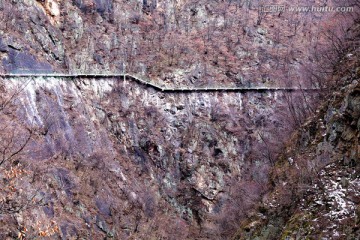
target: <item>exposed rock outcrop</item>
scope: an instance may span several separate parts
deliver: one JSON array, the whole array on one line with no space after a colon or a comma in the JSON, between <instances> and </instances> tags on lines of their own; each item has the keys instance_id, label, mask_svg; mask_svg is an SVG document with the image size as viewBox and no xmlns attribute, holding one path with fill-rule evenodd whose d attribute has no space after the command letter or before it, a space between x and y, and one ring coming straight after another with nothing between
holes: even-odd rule
<instances>
[{"instance_id":1,"label":"exposed rock outcrop","mask_svg":"<svg viewBox=\"0 0 360 240\"><path fill-rule=\"evenodd\" d=\"M347 69L345 76L341 75L342 79L347 79L347 83L340 89L336 89L318 109L315 115L295 133L286 150L272 171L272 190L264 197L263 202L247 221L243 222L243 226L238 232L235 239L356 239L359 235L359 198L360 194L359 189L360 130L359 126L360 108L360 89L358 68L359 64L359 58L355 57L343 62L338 67L342 69ZM359 56L359 48L355 48L351 55ZM357 24L353 29L358 32Z\"/></svg>"},{"instance_id":2,"label":"exposed rock outcrop","mask_svg":"<svg viewBox=\"0 0 360 240\"><path fill-rule=\"evenodd\" d=\"M233 93L203 93L163 94L151 88L145 88L134 82L124 82L118 79L100 80L79 79L71 81L52 78L37 78L32 80L3 80L8 96L20 89L13 101L13 107L19 122L23 122L23 126L36 130L36 134L27 147L26 154L22 158L34 170L33 185L39 188L46 206L35 208L18 223L22 225L31 225L32 217L38 216L38 220L44 222L52 219L58 223L61 231L60 235L65 239L74 236L84 236L94 238L107 235L117 238L125 238L131 236L143 237L147 234L156 237L178 234L174 229L165 232L159 231L167 221L181 222L183 228L193 234L214 237L219 230L211 216L219 214L224 210L225 203L232 198L228 192L233 182L242 179L244 174L249 173L247 160L263 143L258 142L258 135L263 133L270 142L274 135L274 124L283 131L289 131L284 119L277 117L273 111L287 111L281 101L275 101L285 96L272 93L251 93L247 94ZM257 168L258 177L252 177L264 183L268 180L260 174L266 174L266 169ZM266 167L268 160L259 154L257 161L263 161ZM260 119L267 119L266 123ZM179 223L172 223L174 227Z\"/></svg>"}]
</instances>

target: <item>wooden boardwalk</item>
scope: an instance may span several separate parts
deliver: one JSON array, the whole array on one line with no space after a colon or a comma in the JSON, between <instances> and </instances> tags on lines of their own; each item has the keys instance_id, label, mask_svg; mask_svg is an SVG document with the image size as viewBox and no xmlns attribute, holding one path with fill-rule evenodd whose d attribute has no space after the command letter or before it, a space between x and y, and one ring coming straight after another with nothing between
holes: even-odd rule
<instances>
[{"instance_id":1,"label":"wooden boardwalk","mask_svg":"<svg viewBox=\"0 0 360 240\"><path fill-rule=\"evenodd\" d=\"M317 92L322 91L325 89L315 88L307 88L285 87L237 87L215 86L208 87L204 86L200 87L175 87L161 86L150 81L146 81L136 76L129 74L73 74L51 73L38 74L28 73L7 73L5 74L0 74L0 78L34 78L38 77L47 78L63 78L67 79L86 78L94 78L98 79L111 78L118 78L121 80L130 80L152 88L159 91L166 92L225 92L271 92L280 91L291 92L296 91L313 92Z\"/></svg>"}]
</instances>

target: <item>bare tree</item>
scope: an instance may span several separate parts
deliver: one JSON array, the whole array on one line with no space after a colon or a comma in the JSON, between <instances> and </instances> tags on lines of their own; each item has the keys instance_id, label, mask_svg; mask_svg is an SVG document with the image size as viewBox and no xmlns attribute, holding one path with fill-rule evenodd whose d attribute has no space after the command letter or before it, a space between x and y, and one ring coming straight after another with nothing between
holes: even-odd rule
<instances>
[{"instance_id":1,"label":"bare tree","mask_svg":"<svg viewBox=\"0 0 360 240\"><path fill-rule=\"evenodd\" d=\"M38 133L37 129L22 120L17 114L17 109L16 102L29 82L24 81L14 85L7 91L2 82L0 84L5 93L0 96L0 102L2 107L0 111L1 132L0 137L0 215L10 218L14 218L15 214L24 214L31 209L43 206L44 203L38 189L30 184L33 172L29 167L29 163L26 161L30 148L30 144ZM25 239L25 236L33 235L34 236L49 236L55 234L58 230L56 223L51 224L48 226L43 225L39 226L24 226L18 222L17 223L18 239Z\"/></svg>"}]
</instances>

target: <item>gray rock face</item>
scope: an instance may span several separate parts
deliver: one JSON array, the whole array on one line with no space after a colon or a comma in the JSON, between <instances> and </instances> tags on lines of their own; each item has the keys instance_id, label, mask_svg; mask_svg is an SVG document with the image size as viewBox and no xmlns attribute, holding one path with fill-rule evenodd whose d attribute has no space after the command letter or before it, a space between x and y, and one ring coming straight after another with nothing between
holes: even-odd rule
<instances>
[{"instance_id":1,"label":"gray rock face","mask_svg":"<svg viewBox=\"0 0 360 240\"><path fill-rule=\"evenodd\" d=\"M199 3L191 1L147 1L79 0L58 2L53 0L26 0L22 1L2 1L0 14L5 23L0 28L0 34L15 38L20 45L27 47L21 53L36 56L39 62L49 63L56 72L131 72L160 82L188 85L211 85L215 83L235 86L240 81L242 85L269 85L282 85L287 73L278 66L287 65L294 75L292 78L306 78L299 69L299 64L311 64L307 59L313 50L312 37L318 29L311 25L307 28L299 28L294 32L294 23L306 26L306 19L296 16L284 14L278 17L268 14L268 22L263 21L261 26L254 26L253 21L258 13L254 5L231 2L228 7L224 2L220 4L203 0ZM288 42L289 34L293 43ZM222 9L233 9L227 12ZM234 23L232 19L237 19Z\"/></svg>"},{"instance_id":2,"label":"gray rock face","mask_svg":"<svg viewBox=\"0 0 360 240\"><path fill-rule=\"evenodd\" d=\"M15 238L18 229L27 225L35 231L40 228L33 223L55 221L59 228L58 235L63 239L79 238L90 239L112 238L117 239L186 239L201 238L216 239L227 238L220 233L230 233L238 219L245 217L253 205L266 190L270 165L274 165L279 150L300 117L288 108L301 109L304 116L310 111L304 108L318 96L272 92L254 93L161 93L146 87L116 79L29 79L0 79L1 124L18 127L15 143L20 144L28 132L32 134L24 152L14 164L21 162L33 172L18 185L32 193L40 189L35 200L44 201L44 206L26 209L18 219L0 218L0 238ZM290 78L303 80L299 65L313 62L309 56L313 49L314 26L304 27L294 33L292 22L307 25L305 20L293 15L268 16L270 24L254 26L258 11L249 4L241 4L237 1L224 2L204 1L149 1L76 0L70 1L36 0L0 1L0 16L4 23L0 25L0 71L15 73L45 73L50 72L73 73L136 73L161 84L201 86L282 86ZM336 146L341 139L353 140L357 137L354 129L345 127L342 121L334 121L333 125L325 127L328 141L318 148L320 163L330 162L330 146ZM358 96L350 96L343 109L352 116L358 116ZM303 146L309 146L313 131L303 133ZM0 143L5 143L9 134L0 135ZM288 25L282 25L288 18L292 20Z\"/></svg>"},{"instance_id":3,"label":"gray rock face","mask_svg":"<svg viewBox=\"0 0 360 240\"><path fill-rule=\"evenodd\" d=\"M296 140L299 147L290 146L286 152L289 157L289 164L284 162L276 168L277 173L273 177L276 182L276 187L264 199L264 204L258 214L251 223L243 227L237 236L238 239L264 239L270 236L274 239L300 239L321 237L330 239L334 238L345 239L351 239L359 235L359 190L360 184L359 177L359 162L360 158L359 131L357 124L359 120L359 108L360 98L359 85L355 83L347 86L333 96L334 100L326 103L319 111L319 115L310 121L299 131L306 134L300 135Z\"/></svg>"},{"instance_id":4,"label":"gray rock face","mask_svg":"<svg viewBox=\"0 0 360 240\"><path fill-rule=\"evenodd\" d=\"M285 108L282 104L277 105L275 100L282 97L271 93L221 93L162 94L150 88L145 88L133 82L126 83L118 80L80 80L70 81L54 78L43 79L39 78L30 81L16 99L15 103L17 115L28 126L40 132L30 145L27 159L43 172L45 183L39 182L33 183L43 189L47 196L47 206L40 210L43 222L50 217L60 223L69 218L66 225L61 225L62 238L77 235L81 232L93 232L94 236L110 235L116 238L131 233L141 235L150 230L155 237L160 233L153 227L165 224L164 219L171 218L184 223L183 227L190 231L193 227L210 233L218 230L216 224L210 217L225 210L227 202L233 198L228 191L234 181L242 181L240 176L250 174L260 182L266 182L266 169L256 167L256 174L248 169L246 163L250 157L257 156L256 161L264 166L269 164L268 159L254 153L265 144L258 138L258 134L266 135L266 139L273 142L271 130L275 124L286 132L285 119L275 118L274 111ZM10 92L20 85L21 80L13 79L7 87ZM268 122L260 122L261 115ZM83 223L85 216L89 219L87 224ZM31 219L30 214L24 222ZM262 126L260 133L258 126Z\"/></svg>"},{"instance_id":5,"label":"gray rock face","mask_svg":"<svg viewBox=\"0 0 360 240\"><path fill-rule=\"evenodd\" d=\"M50 73L52 72L52 68L50 64L48 63L42 62L38 62L34 56L28 53L20 52L19 50L11 48L4 48L5 51L6 49L7 54L7 58L3 58L2 62L4 70L11 73Z\"/></svg>"},{"instance_id":6,"label":"gray rock face","mask_svg":"<svg viewBox=\"0 0 360 240\"><path fill-rule=\"evenodd\" d=\"M107 14L111 14L113 10L112 4L112 0L95 0L96 9L99 13L103 15Z\"/></svg>"},{"instance_id":7,"label":"gray rock face","mask_svg":"<svg viewBox=\"0 0 360 240\"><path fill-rule=\"evenodd\" d=\"M2 57L2 67L5 71L14 73L29 72L52 72L52 68L50 64L46 62L42 62L37 60L35 56L24 50L23 46L15 40L11 38L6 38L0 37L0 52L4 53L6 57Z\"/></svg>"}]
</instances>

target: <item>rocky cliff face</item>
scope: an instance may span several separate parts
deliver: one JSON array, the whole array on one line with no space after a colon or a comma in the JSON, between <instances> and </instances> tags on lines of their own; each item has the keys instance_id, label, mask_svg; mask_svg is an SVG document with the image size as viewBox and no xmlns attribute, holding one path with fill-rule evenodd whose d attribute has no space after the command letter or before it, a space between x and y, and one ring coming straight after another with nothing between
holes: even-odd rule
<instances>
[{"instance_id":1,"label":"rocky cliff face","mask_svg":"<svg viewBox=\"0 0 360 240\"><path fill-rule=\"evenodd\" d=\"M303 125L294 135L276 166L272 169L272 190L264 196L262 204L243 225L239 231L236 239L349 239L357 239L360 234L359 229L359 159L360 155L359 134L360 101L359 80L359 47L351 51L350 57L341 63L340 68L347 69L346 75L335 76L347 81L344 87L334 90L317 110L315 116ZM354 27L358 37L358 27Z\"/></svg>"},{"instance_id":2,"label":"rocky cliff face","mask_svg":"<svg viewBox=\"0 0 360 240\"><path fill-rule=\"evenodd\" d=\"M24 71L89 72L124 72L136 74L163 83L180 85L212 85L225 84L235 86L250 86L310 85L315 83L303 74L303 70L312 68L312 64L318 60L314 53L327 49L329 38L319 34L325 29L342 24L343 19L349 17L349 13L319 12L306 13L285 11L272 13L261 11L260 6L270 4L265 1L210 2L206 1L132 1L86 0L63 1L49 0L21 0L11 1L1 0L0 5L0 15L3 23L0 27L3 65L2 70L14 72ZM290 4L280 1L276 4L288 7L308 5L308 2L299 0ZM34 56L42 63L37 64L31 63ZM314 6L321 5L321 1L313 1ZM331 4L340 5L337 0ZM292 81L288 79L296 79L302 81Z\"/></svg>"},{"instance_id":3,"label":"rocky cliff face","mask_svg":"<svg viewBox=\"0 0 360 240\"><path fill-rule=\"evenodd\" d=\"M260 185L267 181L268 156L255 153L275 137L276 133L289 131L284 119L274 113L281 111L286 114L287 108L281 103L284 96L278 93L201 93L165 94L122 79L94 80L86 79L66 80L51 78L37 79L8 79L2 81L7 96L17 95L12 99L12 107L18 121L25 127L34 129L35 133L21 158L33 170L32 182L46 202L46 206L33 209L24 219L17 219L19 225L31 225L32 217L44 222L52 219L58 223L64 239L72 237L95 238L106 235L120 239L132 236L144 237L148 234L154 237L177 235L181 226L181 236L186 237L183 231L201 236L213 237L220 232L216 216L223 214L234 197L230 191L234 182L240 182L252 175L251 181L256 181L254 195L264 190ZM165 224L171 228L164 230ZM250 161L256 155L257 159Z\"/></svg>"},{"instance_id":4,"label":"rocky cliff face","mask_svg":"<svg viewBox=\"0 0 360 240\"><path fill-rule=\"evenodd\" d=\"M69 239L224 239L232 235L242 219L249 219L254 207L268 189L269 172L277 166L277 159L294 128L302 125L304 118L312 113L321 93L310 92L186 93L163 93L128 80L112 78L102 79L34 78L1 78L0 113L1 122L0 147L0 177L2 181L0 192L0 239L43 237ZM214 85L225 84L241 86L322 86L323 71L311 76L312 62L321 62L314 53L328 53L327 58L333 61L333 54L325 51L330 44L321 36L315 40L311 34L318 31L318 24L326 27L326 20L339 20L331 15L315 15L308 17L286 13L275 15L261 14L251 1L240 2L156 1L131 1L85 0L66 1L0 0L0 16L4 24L0 25L0 72L20 73L79 72L83 73L130 72L170 85ZM338 139L340 132L334 132L332 138ZM323 184L332 183L329 177Z\"/></svg>"}]
</instances>

